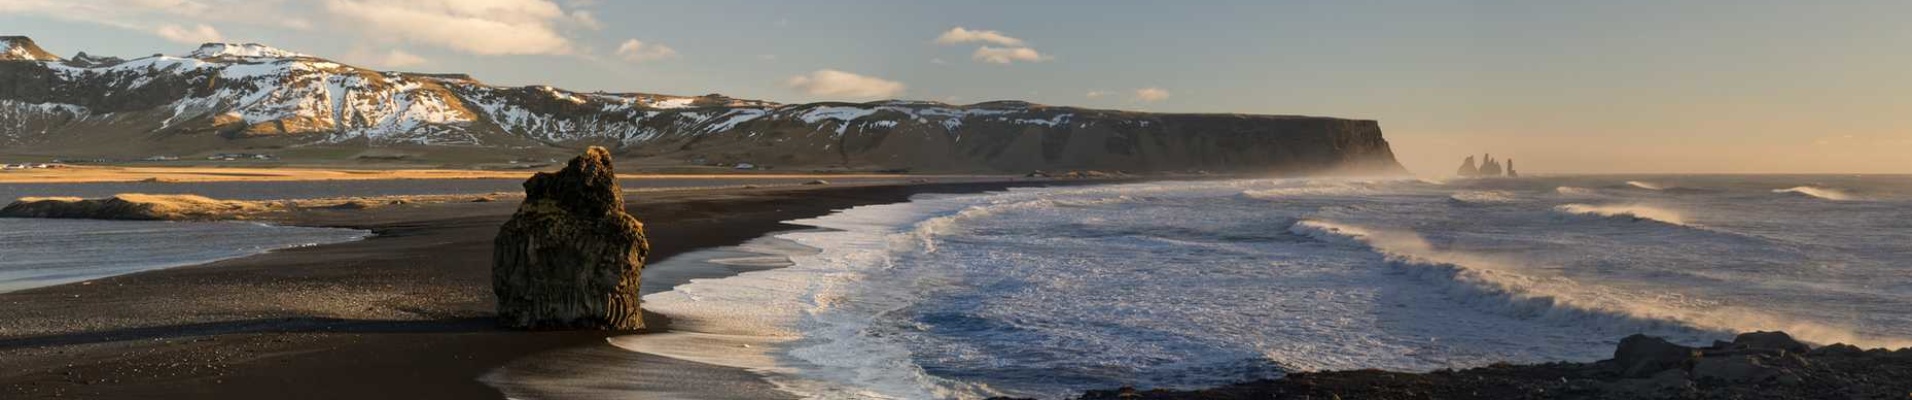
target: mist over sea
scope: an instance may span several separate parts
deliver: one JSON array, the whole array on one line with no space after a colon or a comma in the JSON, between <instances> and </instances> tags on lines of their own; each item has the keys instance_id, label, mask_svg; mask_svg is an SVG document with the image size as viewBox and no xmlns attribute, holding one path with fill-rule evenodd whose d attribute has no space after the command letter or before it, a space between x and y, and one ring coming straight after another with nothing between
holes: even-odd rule
<instances>
[{"instance_id":1,"label":"mist over sea","mask_svg":"<svg viewBox=\"0 0 1912 400\"><path fill-rule=\"evenodd\" d=\"M1478 366L1494 362L1590 361L1607 358L1620 337L1644 332L1695 345L1743 331L1783 329L1807 341L1853 343L1868 347L1912 345L1912 176L1761 176L1586 176L1434 181L1326 179L1198 181L1023 189L983 194L926 196L909 203L861 207L796 223L823 228L776 237L815 250L783 253L793 266L692 283L646 297L646 307L694 329L765 338L756 349L769 357L710 357L769 372L788 390L821 397L976 398L997 395L1057 397L1089 389L1125 386L1193 388L1278 376L1286 371L1367 368L1413 371ZM665 352L636 338L624 347Z\"/></svg>"}]
</instances>

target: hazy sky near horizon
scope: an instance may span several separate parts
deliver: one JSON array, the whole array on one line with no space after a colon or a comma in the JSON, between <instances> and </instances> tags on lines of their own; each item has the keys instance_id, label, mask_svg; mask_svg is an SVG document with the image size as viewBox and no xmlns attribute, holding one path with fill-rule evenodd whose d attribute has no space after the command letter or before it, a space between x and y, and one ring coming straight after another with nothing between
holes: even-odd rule
<instances>
[{"instance_id":1,"label":"hazy sky near horizon","mask_svg":"<svg viewBox=\"0 0 1912 400\"><path fill-rule=\"evenodd\" d=\"M569 89L694 94L714 93L787 102L902 98L964 103L1013 98L1047 104L1157 111L1316 115L1379 120L1402 163L1421 175L1446 175L1467 155L1490 152L1530 173L1678 172L1912 173L1912 24L1912 1L1607 1L1595 2L1431 1L1291 2L1287 1L903 2L856 1L364 0L0 0L0 34L30 36L50 52L135 56L185 53L205 41L257 42L378 69L467 73L496 85L548 84Z\"/></svg>"}]
</instances>

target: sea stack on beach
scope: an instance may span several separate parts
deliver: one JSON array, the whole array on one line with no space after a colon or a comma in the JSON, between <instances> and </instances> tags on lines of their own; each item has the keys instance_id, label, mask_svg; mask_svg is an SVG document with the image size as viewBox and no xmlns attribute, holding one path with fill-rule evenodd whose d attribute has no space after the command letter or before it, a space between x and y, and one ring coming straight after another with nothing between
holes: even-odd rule
<instances>
[{"instance_id":1,"label":"sea stack on beach","mask_svg":"<svg viewBox=\"0 0 1912 400\"><path fill-rule=\"evenodd\" d=\"M526 198L509 221L503 225L494 241L492 276L499 323L505 327L527 329L587 329L632 330L643 328L638 295L641 270L649 248L641 223L624 211L622 193L612 168L612 160L607 149L592 146L557 173L539 173L525 182Z\"/></svg>"}]
</instances>

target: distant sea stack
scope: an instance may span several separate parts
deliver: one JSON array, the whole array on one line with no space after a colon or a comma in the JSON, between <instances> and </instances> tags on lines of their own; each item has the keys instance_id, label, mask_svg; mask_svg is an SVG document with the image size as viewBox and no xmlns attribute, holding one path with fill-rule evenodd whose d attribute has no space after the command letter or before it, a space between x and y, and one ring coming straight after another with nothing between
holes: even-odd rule
<instances>
[{"instance_id":1,"label":"distant sea stack","mask_svg":"<svg viewBox=\"0 0 1912 400\"><path fill-rule=\"evenodd\" d=\"M1232 114L1170 114L1049 106L1017 101L996 101L965 105L899 100L852 103L783 104L716 95L684 96L628 92L577 92L545 86L493 86L460 74L376 71L260 44L206 43L188 54L121 59L91 55L62 61L20 37L10 42L7 61L0 61L0 151L112 160L265 151L283 159L343 157L374 150L415 155L404 160L438 165L483 160L545 159L589 146L605 146L625 161L648 166L754 166L758 169L1021 173L1037 170L1095 170L1135 172L1204 171L1297 174L1324 172L1403 173L1376 121L1322 117Z\"/></svg>"},{"instance_id":2,"label":"distant sea stack","mask_svg":"<svg viewBox=\"0 0 1912 400\"><path fill-rule=\"evenodd\" d=\"M1470 176L1476 176L1480 174L1480 169L1476 166L1474 157L1469 156L1465 158L1463 164L1458 168L1456 175L1465 177Z\"/></svg>"},{"instance_id":3,"label":"distant sea stack","mask_svg":"<svg viewBox=\"0 0 1912 400\"><path fill-rule=\"evenodd\" d=\"M1489 155L1484 155L1484 160L1481 164L1478 175L1485 176L1502 176L1503 170L1499 162Z\"/></svg>"},{"instance_id":4,"label":"distant sea stack","mask_svg":"<svg viewBox=\"0 0 1912 400\"><path fill-rule=\"evenodd\" d=\"M604 148L592 147L557 173L539 173L525 182L526 198L512 217L501 228L494 242L493 283L499 321L502 326L523 329L580 329L635 330L644 326L639 305L639 281L649 247L641 222L625 212L621 189L613 172L611 154Z\"/></svg>"},{"instance_id":5,"label":"distant sea stack","mask_svg":"<svg viewBox=\"0 0 1912 400\"><path fill-rule=\"evenodd\" d=\"M1457 176L1466 177L1519 177L1518 173L1514 170L1512 159L1508 159L1504 169L1499 161L1493 158L1490 153L1482 157L1482 161L1477 167L1473 156L1466 157L1456 173Z\"/></svg>"}]
</instances>

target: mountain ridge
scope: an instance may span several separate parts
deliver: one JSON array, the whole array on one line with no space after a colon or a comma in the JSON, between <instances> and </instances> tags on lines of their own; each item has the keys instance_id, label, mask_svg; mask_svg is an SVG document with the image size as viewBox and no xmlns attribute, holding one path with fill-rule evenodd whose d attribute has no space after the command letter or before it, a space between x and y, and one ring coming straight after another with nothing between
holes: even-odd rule
<instances>
[{"instance_id":1,"label":"mountain ridge","mask_svg":"<svg viewBox=\"0 0 1912 400\"><path fill-rule=\"evenodd\" d=\"M578 92L542 85L492 86L464 74L379 71L258 44L208 43L182 57L158 55L124 60L96 56L0 62L0 152L116 156L198 154L229 149L261 149L299 155L312 149L411 149L426 153L452 151L501 157L550 154L596 144L661 165L755 164L802 168L895 169L1014 172L1043 169L1312 171L1346 169L1399 172L1376 121L1318 117L1239 114L1174 114L1052 106L1009 100L960 105L910 100L785 104L715 95L685 96L632 92Z\"/></svg>"}]
</instances>

